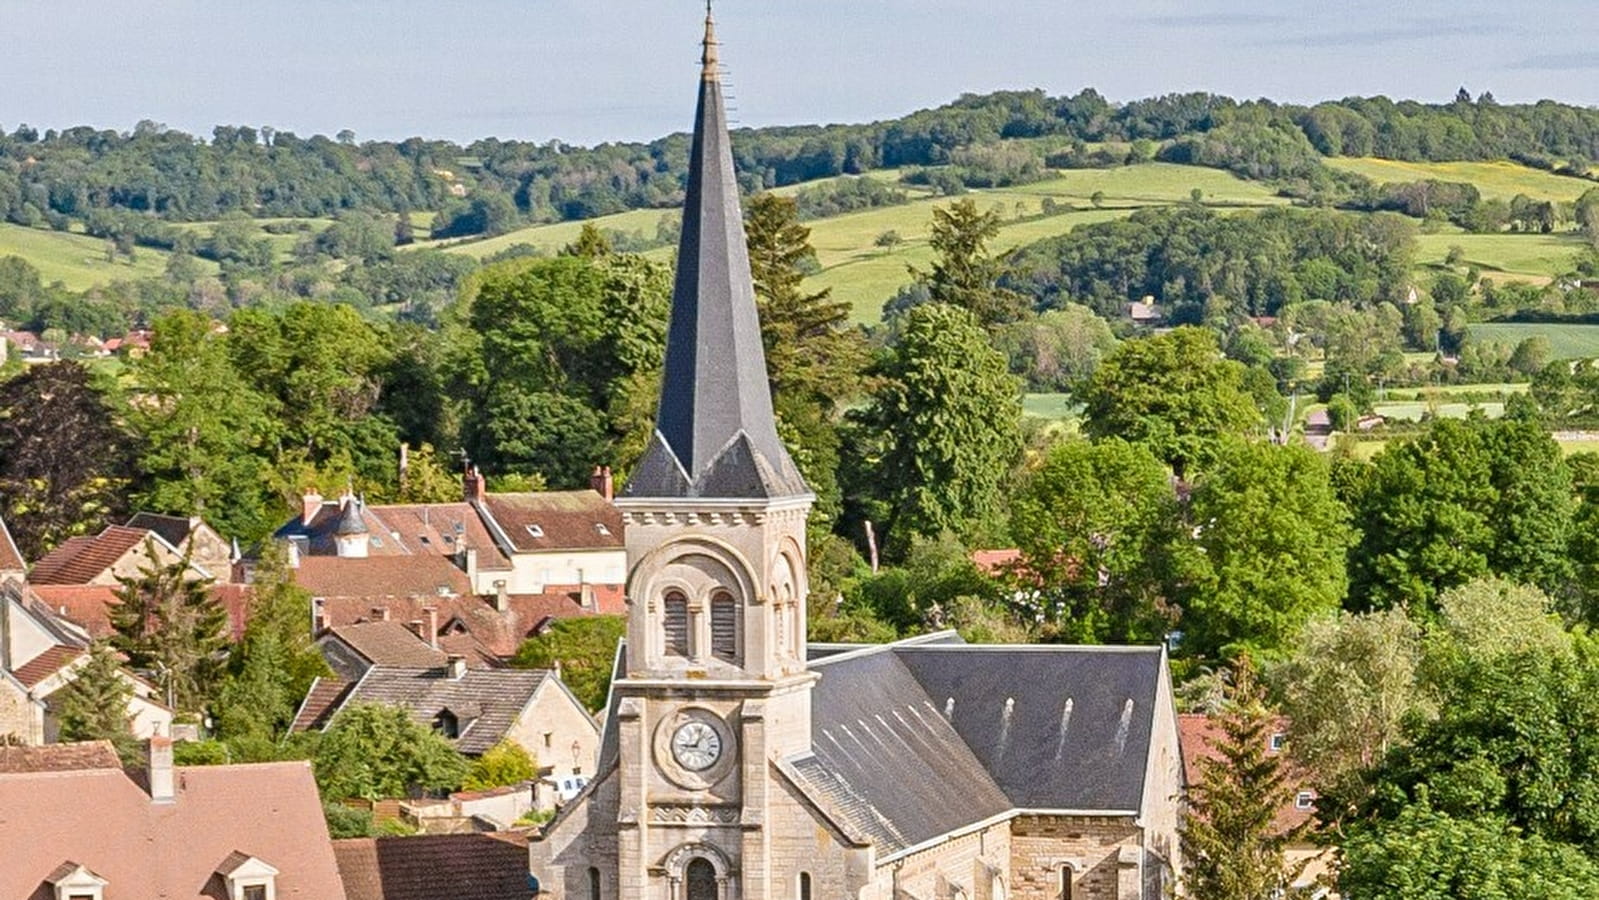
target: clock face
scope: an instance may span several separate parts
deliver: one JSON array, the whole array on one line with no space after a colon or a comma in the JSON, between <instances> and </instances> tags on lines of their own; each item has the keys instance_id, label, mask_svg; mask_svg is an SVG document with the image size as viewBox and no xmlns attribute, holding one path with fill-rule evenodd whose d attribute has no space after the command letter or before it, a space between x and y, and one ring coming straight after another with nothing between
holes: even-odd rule
<instances>
[{"instance_id":1,"label":"clock face","mask_svg":"<svg viewBox=\"0 0 1599 900\"><path fill-rule=\"evenodd\" d=\"M720 735L711 725L700 721L691 721L679 727L674 733L671 740L671 751L678 764L689 771L700 772L713 766L721 756L722 744Z\"/></svg>"}]
</instances>

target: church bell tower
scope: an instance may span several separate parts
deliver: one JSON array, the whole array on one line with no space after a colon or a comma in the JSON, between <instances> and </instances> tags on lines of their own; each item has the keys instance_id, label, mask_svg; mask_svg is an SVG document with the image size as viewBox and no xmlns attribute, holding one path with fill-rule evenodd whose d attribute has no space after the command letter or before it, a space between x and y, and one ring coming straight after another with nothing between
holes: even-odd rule
<instances>
[{"instance_id":1,"label":"church bell tower","mask_svg":"<svg viewBox=\"0 0 1599 900\"><path fill-rule=\"evenodd\" d=\"M817 677L805 668L806 518L814 499L776 432L725 112L714 26L708 10L698 102L659 409L651 444L616 504L625 517L629 570L626 672L614 683L620 783L617 814L617 886L622 897L670 900L757 900L784 895L771 881L771 760L810 750L810 691Z\"/></svg>"}]
</instances>

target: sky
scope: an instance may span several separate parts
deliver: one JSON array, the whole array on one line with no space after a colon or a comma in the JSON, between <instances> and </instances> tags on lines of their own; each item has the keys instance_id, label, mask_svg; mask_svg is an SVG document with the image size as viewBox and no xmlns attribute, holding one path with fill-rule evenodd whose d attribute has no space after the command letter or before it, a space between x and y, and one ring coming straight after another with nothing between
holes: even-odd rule
<instances>
[{"instance_id":1,"label":"sky","mask_svg":"<svg viewBox=\"0 0 1599 900\"><path fill-rule=\"evenodd\" d=\"M88 125L126 130L142 119L207 136L215 124L265 125L306 135L351 129L361 139L498 137L579 144L650 139L687 128L691 120L704 6L692 0L125 0L0 0L0 128ZM1510 102L1547 98L1599 106L1599 22L1588 0L1273 0L1099 0L719 0L716 15L735 126L886 120L949 101L964 92L1038 87L1059 95L1092 86L1114 101L1190 90L1299 102L1374 94L1446 102L1460 86Z\"/></svg>"}]
</instances>

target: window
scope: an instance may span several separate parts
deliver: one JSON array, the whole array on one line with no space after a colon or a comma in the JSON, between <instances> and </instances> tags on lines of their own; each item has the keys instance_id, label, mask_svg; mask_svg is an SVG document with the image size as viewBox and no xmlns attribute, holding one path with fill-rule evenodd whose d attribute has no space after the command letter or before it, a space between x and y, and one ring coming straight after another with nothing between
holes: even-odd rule
<instances>
[{"instance_id":1,"label":"window","mask_svg":"<svg viewBox=\"0 0 1599 900\"><path fill-rule=\"evenodd\" d=\"M811 880L811 876L806 872L801 872L798 879L797 889L797 900L811 900L812 895Z\"/></svg>"},{"instance_id":2,"label":"window","mask_svg":"<svg viewBox=\"0 0 1599 900\"><path fill-rule=\"evenodd\" d=\"M711 863L702 857L697 857L689 862L685 870L686 900L718 900L718 887L715 869Z\"/></svg>"},{"instance_id":3,"label":"window","mask_svg":"<svg viewBox=\"0 0 1599 900\"><path fill-rule=\"evenodd\" d=\"M664 650L667 654L682 657L689 657L690 650L689 641L688 600L682 593L672 592L665 597L663 607Z\"/></svg>"},{"instance_id":4,"label":"window","mask_svg":"<svg viewBox=\"0 0 1599 900\"><path fill-rule=\"evenodd\" d=\"M595 523L595 529L600 536L610 536L611 533L607 525L603 523Z\"/></svg>"},{"instance_id":5,"label":"window","mask_svg":"<svg viewBox=\"0 0 1599 900\"><path fill-rule=\"evenodd\" d=\"M544 538L544 533L542 527L536 524L529 524L525 526L526 531L534 538Z\"/></svg>"},{"instance_id":6,"label":"window","mask_svg":"<svg viewBox=\"0 0 1599 900\"><path fill-rule=\"evenodd\" d=\"M268 900L267 889L264 885L252 885L243 887L242 900Z\"/></svg>"},{"instance_id":7,"label":"window","mask_svg":"<svg viewBox=\"0 0 1599 900\"><path fill-rule=\"evenodd\" d=\"M1280 752L1285 748L1287 736L1283 733L1272 733L1269 740L1269 745L1270 751L1274 753Z\"/></svg>"},{"instance_id":8,"label":"window","mask_svg":"<svg viewBox=\"0 0 1599 900\"><path fill-rule=\"evenodd\" d=\"M1059 900L1073 900L1074 896L1074 869L1069 865L1060 866L1059 875L1060 889Z\"/></svg>"},{"instance_id":9,"label":"window","mask_svg":"<svg viewBox=\"0 0 1599 900\"><path fill-rule=\"evenodd\" d=\"M553 732L543 732L542 736L545 749L551 749L553 745Z\"/></svg>"},{"instance_id":10,"label":"window","mask_svg":"<svg viewBox=\"0 0 1599 900\"><path fill-rule=\"evenodd\" d=\"M719 592L712 598L710 606L711 630L711 648L713 656L726 662L738 663L737 605L733 597L725 592Z\"/></svg>"},{"instance_id":11,"label":"window","mask_svg":"<svg viewBox=\"0 0 1599 900\"><path fill-rule=\"evenodd\" d=\"M1300 791L1296 794L1295 803L1296 809L1303 810L1308 810L1314 808L1315 798L1314 792L1308 791Z\"/></svg>"},{"instance_id":12,"label":"window","mask_svg":"<svg viewBox=\"0 0 1599 900\"><path fill-rule=\"evenodd\" d=\"M588 870L588 894L589 900L600 900L601 896L601 877L600 872L597 867L590 867Z\"/></svg>"},{"instance_id":13,"label":"window","mask_svg":"<svg viewBox=\"0 0 1599 900\"><path fill-rule=\"evenodd\" d=\"M433 729L446 737L453 739L459 737L459 721L456 715L447 709L440 711L433 719Z\"/></svg>"}]
</instances>

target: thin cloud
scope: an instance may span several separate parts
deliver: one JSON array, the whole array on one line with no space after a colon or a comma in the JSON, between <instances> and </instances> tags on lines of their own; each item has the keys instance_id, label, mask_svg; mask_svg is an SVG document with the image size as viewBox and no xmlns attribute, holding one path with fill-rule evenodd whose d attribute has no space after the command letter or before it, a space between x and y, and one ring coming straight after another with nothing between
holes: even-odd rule
<instances>
[{"instance_id":1,"label":"thin cloud","mask_svg":"<svg viewBox=\"0 0 1599 900\"><path fill-rule=\"evenodd\" d=\"M1559 54L1547 54L1530 57L1511 64L1507 68L1518 70L1545 71L1574 71L1599 69L1599 52L1590 51Z\"/></svg>"},{"instance_id":2,"label":"thin cloud","mask_svg":"<svg viewBox=\"0 0 1599 900\"><path fill-rule=\"evenodd\" d=\"M1140 20L1145 24L1161 27L1174 28L1234 28L1279 25L1290 21L1288 17L1274 14L1227 12L1216 12L1185 15L1163 15L1153 16Z\"/></svg>"},{"instance_id":3,"label":"thin cloud","mask_svg":"<svg viewBox=\"0 0 1599 900\"><path fill-rule=\"evenodd\" d=\"M1295 40L1304 47L1337 47L1344 48L1377 46L1389 44L1426 41L1444 37L1482 35L1480 26L1464 23L1440 21L1418 21L1411 23L1382 28L1340 32L1302 34Z\"/></svg>"}]
</instances>

